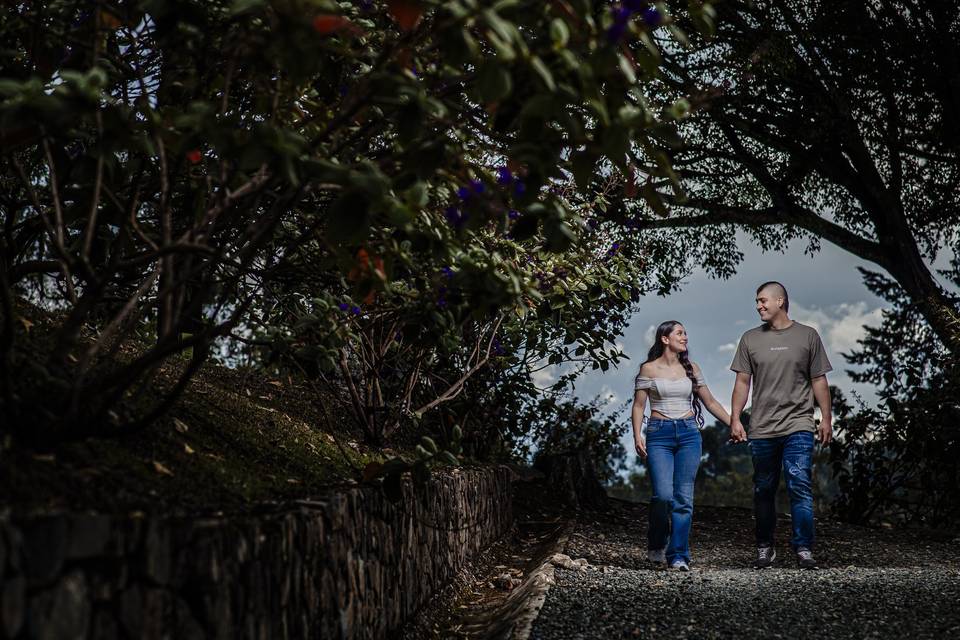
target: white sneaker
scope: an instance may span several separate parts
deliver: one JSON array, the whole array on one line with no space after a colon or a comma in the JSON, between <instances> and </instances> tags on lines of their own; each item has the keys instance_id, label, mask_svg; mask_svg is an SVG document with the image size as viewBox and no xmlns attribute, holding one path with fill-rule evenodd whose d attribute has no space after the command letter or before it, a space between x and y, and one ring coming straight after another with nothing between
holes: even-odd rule
<instances>
[{"instance_id":1,"label":"white sneaker","mask_svg":"<svg viewBox=\"0 0 960 640\"><path fill-rule=\"evenodd\" d=\"M665 549L660 549L658 550L648 550L647 555L647 560L652 563L663 564L666 562L665 553Z\"/></svg>"},{"instance_id":2,"label":"white sneaker","mask_svg":"<svg viewBox=\"0 0 960 640\"><path fill-rule=\"evenodd\" d=\"M673 561L670 566L671 569L680 571L685 572L690 570L688 563L684 560L679 558Z\"/></svg>"}]
</instances>

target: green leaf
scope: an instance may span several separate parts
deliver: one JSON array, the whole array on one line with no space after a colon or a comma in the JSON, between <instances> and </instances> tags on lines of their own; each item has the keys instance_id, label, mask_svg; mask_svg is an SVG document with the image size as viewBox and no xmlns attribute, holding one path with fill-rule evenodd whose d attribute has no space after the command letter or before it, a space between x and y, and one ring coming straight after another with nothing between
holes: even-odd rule
<instances>
[{"instance_id":1,"label":"green leaf","mask_svg":"<svg viewBox=\"0 0 960 640\"><path fill-rule=\"evenodd\" d=\"M629 84L634 84L638 81L632 64L622 53L618 53L618 58L619 66Z\"/></svg>"},{"instance_id":2,"label":"green leaf","mask_svg":"<svg viewBox=\"0 0 960 640\"><path fill-rule=\"evenodd\" d=\"M503 62L513 62L516 58L516 53L512 45L508 42L502 39L495 33L491 31L487 33L487 38L494 47L497 53L497 58Z\"/></svg>"},{"instance_id":3,"label":"green leaf","mask_svg":"<svg viewBox=\"0 0 960 640\"><path fill-rule=\"evenodd\" d=\"M501 64L494 60L488 60L481 64L476 83L476 93L481 101L487 103L498 102L510 95L512 88L512 78L510 72Z\"/></svg>"},{"instance_id":4,"label":"green leaf","mask_svg":"<svg viewBox=\"0 0 960 640\"><path fill-rule=\"evenodd\" d=\"M431 454L437 454L438 448L434 440L428 436L424 435L421 439L421 443L424 448Z\"/></svg>"},{"instance_id":5,"label":"green leaf","mask_svg":"<svg viewBox=\"0 0 960 640\"><path fill-rule=\"evenodd\" d=\"M234 0L230 10L231 15L238 15L264 7L266 4L266 0Z\"/></svg>"},{"instance_id":6,"label":"green leaf","mask_svg":"<svg viewBox=\"0 0 960 640\"><path fill-rule=\"evenodd\" d=\"M459 465L460 462L454 454L447 450L441 452L439 459L442 461L454 466Z\"/></svg>"},{"instance_id":7,"label":"green leaf","mask_svg":"<svg viewBox=\"0 0 960 640\"><path fill-rule=\"evenodd\" d=\"M459 443L462 439L463 434L460 425L454 425L451 432L451 440L456 443Z\"/></svg>"},{"instance_id":8,"label":"green leaf","mask_svg":"<svg viewBox=\"0 0 960 640\"><path fill-rule=\"evenodd\" d=\"M688 116L691 110L691 106L688 100L684 98L680 98L673 103L669 109L669 113L672 118L676 120L679 120Z\"/></svg>"},{"instance_id":9,"label":"green leaf","mask_svg":"<svg viewBox=\"0 0 960 640\"><path fill-rule=\"evenodd\" d=\"M530 62L532 67L548 90L552 92L556 91L556 85L551 72L543 60L536 56L532 56Z\"/></svg>"},{"instance_id":10,"label":"green leaf","mask_svg":"<svg viewBox=\"0 0 960 640\"><path fill-rule=\"evenodd\" d=\"M555 18L550 24L550 35L555 48L562 48L566 46L569 41L570 33L569 28L564 20L560 18Z\"/></svg>"}]
</instances>

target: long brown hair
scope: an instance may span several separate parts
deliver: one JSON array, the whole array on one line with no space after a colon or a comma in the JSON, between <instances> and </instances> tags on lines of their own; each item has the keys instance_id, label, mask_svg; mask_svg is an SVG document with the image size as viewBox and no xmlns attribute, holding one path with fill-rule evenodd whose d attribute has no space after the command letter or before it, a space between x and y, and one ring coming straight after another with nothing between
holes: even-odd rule
<instances>
[{"instance_id":1,"label":"long brown hair","mask_svg":"<svg viewBox=\"0 0 960 640\"><path fill-rule=\"evenodd\" d=\"M692 384L691 393L695 420L700 427L704 427L704 419L702 413L702 403L694 391L697 385L697 381L689 355L689 351L678 352L678 358ZM661 323L657 328L653 344L648 352L646 360L641 365L641 370L643 365L660 357L666 351L662 338L671 334L675 327L682 324L675 320L669 320ZM640 375L638 370L637 378Z\"/></svg>"}]
</instances>

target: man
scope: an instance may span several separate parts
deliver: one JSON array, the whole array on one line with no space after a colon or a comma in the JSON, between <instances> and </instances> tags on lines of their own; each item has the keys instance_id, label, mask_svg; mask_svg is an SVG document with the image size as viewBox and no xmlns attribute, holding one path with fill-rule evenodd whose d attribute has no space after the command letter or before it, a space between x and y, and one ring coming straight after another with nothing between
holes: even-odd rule
<instances>
[{"instance_id":1,"label":"man","mask_svg":"<svg viewBox=\"0 0 960 640\"><path fill-rule=\"evenodd\" d=\"M817 569L813 554L814 530L812 484L812 459L815 439L825 446L832 438L830 392L825 374L832 369L816 329L791 320L788 316L789 300L786 289L779 282L766 282L757 289L756 306L763 324L746 332L741 338L731 368L736 374L731 406L731 440L738 443L749 440L740 419L753 380L753 389L749 441L754 469L754 498L757 552L755 568L770 568L776 558L774 535L776 519L775 498L782 467L790 500L793 533L791 543L800 569ZM816 429L813 411L814 398L821 412L821 422Z\"/></svg>"}]
</instances>

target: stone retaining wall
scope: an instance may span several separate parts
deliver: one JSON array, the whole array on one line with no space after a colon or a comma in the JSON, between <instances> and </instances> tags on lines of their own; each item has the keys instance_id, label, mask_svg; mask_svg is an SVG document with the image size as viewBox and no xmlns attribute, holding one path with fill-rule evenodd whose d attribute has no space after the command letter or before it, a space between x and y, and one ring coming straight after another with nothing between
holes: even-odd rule
<instances>
[{"instance_id":1,"label":"stone retaining wall","mask_svg":"<svg viewBox=\"0 0 960 640\"><path fill-rule=\"evenodd\" d=\"M150 517L65 514L20 519L0 516L0 638L381 638L402 625L474 554L504 534L512 523L511 473L505 466L478 470L457 469L434 477L426 487L416 489L406 481L403 501L395 507L378 489L356 488L258 515L199 518Z\"/></svg>"}]
</instances>

